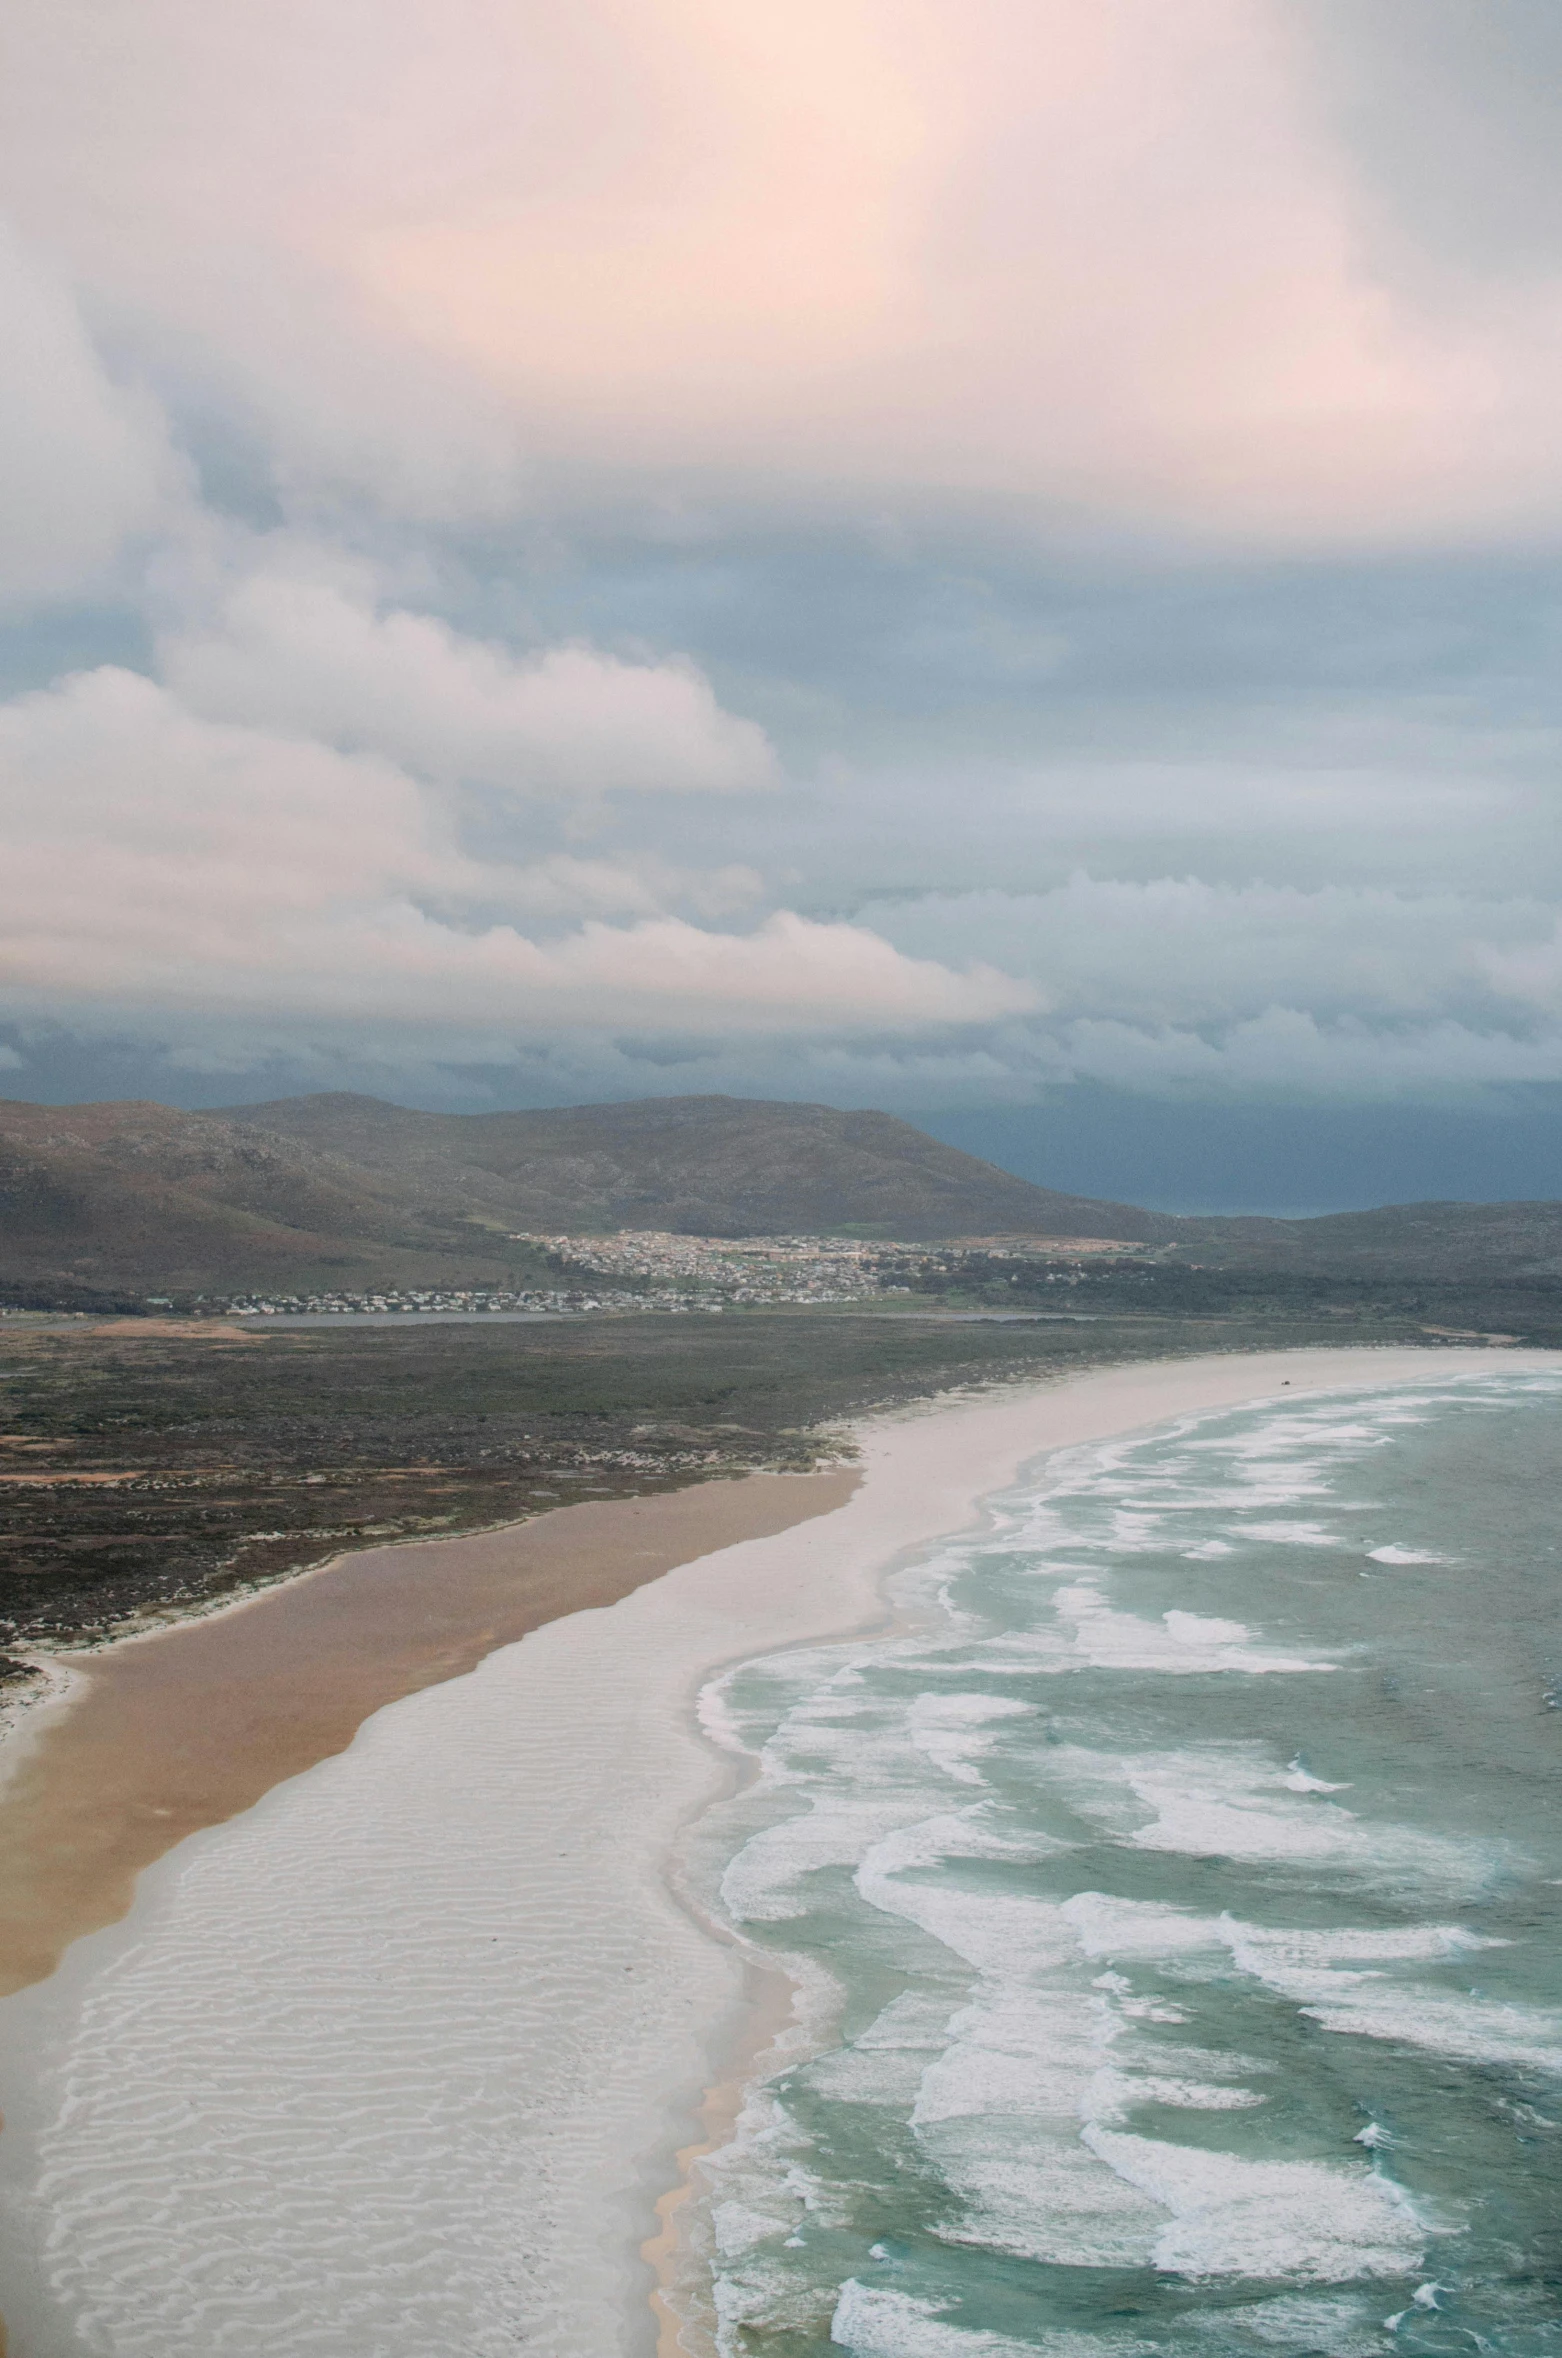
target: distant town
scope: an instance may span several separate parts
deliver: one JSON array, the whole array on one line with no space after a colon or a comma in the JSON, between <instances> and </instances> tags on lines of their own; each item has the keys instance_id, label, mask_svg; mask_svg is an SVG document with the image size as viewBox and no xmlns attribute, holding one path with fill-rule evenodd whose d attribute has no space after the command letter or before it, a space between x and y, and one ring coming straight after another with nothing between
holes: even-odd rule
<instances>
[{"instance_id":1,"label":"distant town","mask_svg":"<svg viewBox=\"0 0 1562 2358\"><path fill-rule=\"evenodd\" d=\"M546 1257L559 1282L521 1287L334 1290L308 1294L250 1294L227 1297L220 1306L233 1316L262 1316L504 1313L561 1316L608 1312L713 1313L756 1306L848 1304L910 1296L928 1274L978 1257L1056 1263L1046 1281L1068 1286L1092 1256L1155 1258L1145 1247L1098 1239L984 1238L929 1245L806 1235L735 1239L628 1230L605 1236L511 1234L508 1241Z\"/></svg>"}]
</instances>

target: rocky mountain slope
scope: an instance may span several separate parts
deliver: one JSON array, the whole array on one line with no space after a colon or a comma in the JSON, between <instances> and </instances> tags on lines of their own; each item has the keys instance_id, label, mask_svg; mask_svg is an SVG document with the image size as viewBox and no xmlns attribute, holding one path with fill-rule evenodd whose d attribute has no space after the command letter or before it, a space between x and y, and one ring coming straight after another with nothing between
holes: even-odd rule
<instances>
[{"instance_id":1,"label":"rocky mountain slope","mask_svg":"<svg viewBox=\"0 0 1562 2358\"><path fill-rule=\"evenodd\" d=\"M709 1096L477 1117L415 1112L370 1097L334 1093L194 1114L146 1102L52 1107L0 1103L0 1292L171 1293L507 1284L535 1280L546 1264L516 1236L654 1229L713 1236L842 1233L912 1242L966 1237L1091 1238L1167 1248L1182 1265L1445 1282L1562 1275L1562 1202L1486 1205L1430 1203L1301 1220L1181 1218L1044 1190L882 1114Z\"/></svg>"},{"instance_id":2,"label":"rocky mountain slope","mask_svg":"<svg viewBox=\"0 0 1562 2358\"><path fill-rule=\"evenodd\" d=\"M487 1284L530 1274L534 1258L512 1236L641 1228L718 1235L845 1231L907 1240L1002 1233L1143 1239L1171 1233L1167 1219L1039 1189L882 1114L709 1097L490 1116L426 1115L362 1096L326 1095L196 1114L144 1102L54 1108L0 1103L0 1282L172 1291L321 1286Z\"/></svg>"}]
</instances>

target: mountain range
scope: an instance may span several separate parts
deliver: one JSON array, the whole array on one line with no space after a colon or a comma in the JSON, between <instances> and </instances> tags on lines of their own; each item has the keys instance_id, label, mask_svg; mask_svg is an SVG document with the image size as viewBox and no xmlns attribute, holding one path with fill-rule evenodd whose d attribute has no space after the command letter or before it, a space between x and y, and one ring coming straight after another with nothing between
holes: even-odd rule
<instances>
[{"instance_id":1,"label":"mountain range","mask_svg":"<svg viewBox=\"0 0 1562 2358\"><path fill-rule=\"evenodd\" d=\"M675 1098L537 1112L455 1115L411 1111L371 1097L337 1093L192 1113L142 1101L57 1107L0 1102L0 1289L133 1293L496 1284L537 1273L539 1255L515 1238L650 1229L717 1236L838 1233L915 1242L969 1237L1084 1238L1163 1248L1202 1265L1434 1275L1562 1272L1562 1203L1507 1205L1425 1204L1302 1220L1186 1218L1050 1191L955 1149L885 1113L715 1097Z\"/></svg>"}]
</instances>

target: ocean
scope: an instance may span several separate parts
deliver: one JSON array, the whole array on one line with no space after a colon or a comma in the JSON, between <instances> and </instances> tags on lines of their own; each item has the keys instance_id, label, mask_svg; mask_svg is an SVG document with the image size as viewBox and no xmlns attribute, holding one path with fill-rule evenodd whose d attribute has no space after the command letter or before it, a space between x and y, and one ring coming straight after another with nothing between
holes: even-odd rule
<instances>
[{"instance_id":1,"label":"ocean","mask_svg":"<svg viewBox=\"0 0 1562 2358\"><path fill-rule=\"evenodd\" d=\"M746 2101L733 2139L696 2166L686 2300L726 2358L1108 2358L1193 2352L1260 2358L1562 2353L1562 1378L1485 1362L1465 1375L1226 1410L1060 1457L989 1503L983 1526L898 1573L889 1635L767 1654L713 1680L700 1699L706 1730L755 1770L685 1836L685 1870L700 1902L799 1986L804 2030Z\"/></svg>"},{"instance_id":2,"label":"ocean","mask_svg":"<svg viewBox=\"0 0 1562 2358\"><path fill-rule=\"evenodd\" d=\"M973 1463L1011 1468L1070 1408L1033 1392L872 1431L860 1499L793 1531L695 1559L607 1610L573 1613L373 1716L350 1746L149 1868L126 1921L77 1942L53 1979L0 2004L0 2304L20 2358L648 2358L657 2341L642 2246L706 2087L731 2075L746 2025L742 1953L791 1977L801 2017L682 2203L675 2297L690 2358L972 2358L1486 2352L1562 2358L1562 1562L1562 1371L1490 1357L1371 1368L1341 1389L1210 1412L1047 1456L949 1541ZM891 1614L868 1639L811 1639L860 1621L875 1565L889 1570ZM1185 1401L1208 1364L1139 1391Z\"/></svg>"}]
</instances>

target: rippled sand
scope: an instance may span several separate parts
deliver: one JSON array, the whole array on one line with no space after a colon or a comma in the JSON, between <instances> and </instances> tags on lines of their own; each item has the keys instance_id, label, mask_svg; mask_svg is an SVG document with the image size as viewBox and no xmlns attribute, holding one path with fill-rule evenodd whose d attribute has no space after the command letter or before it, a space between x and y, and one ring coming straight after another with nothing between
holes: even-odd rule
<instances>
[{"instance_id":1,"label":"rippled sand","mask_svg":"<svg viewBox=\"0 0 1562 2358\"><path fill-rule=\"evenodd\" d=\"M468 1672L491 1651L564 1614L609 1604L690 1557L784 1528L839 1504L857 1483L853 1470L794 1476L760 1474L640 1499L583 1503L485 1534L360 1551L218 1613L93 1653L55 1657L72 1678L65 1701L38 1709L14 1737L21 1757L0 1791L0 1993L17 1990L51 1973L69 1942L122 1916L140 1872L193 1832L234 1817L276 1785L344 1748L367 1717L391 1701Z\"/></svg>"},{"instance_id":2,"label":"rippled sand","mask_svg":"<svg viewBox=\"0 0 1562 2358\"><path fill-rule=\"evenodd\" d=\"M78 1943L53 1979L0 2008L12 2131L1 2141L7 2310L17 2330L14 2357L276 2357L319 2349L337 2358L427 2358L431 2351L597 2358L654 2347L648 2271L637 2256L707 2083L719 2078L746 2021L744 1965L677 1902L666 1871L684 1825L731 1773L695 1728L693 1696L714 1668L755 1651L875 1621L882 1573L905 1551L970 1520L978 1500L1042 1450L1254 1394L1288 1374L1298 1387L1346 1381L1357 1358L1424 1369L1433 1355L1337 1352L1143 1367L885 1421L865 1433L866 1480L850 1500L780 1533L705 1553L600 1610L568 1613L457 1678L443 1655L432 1685L372 1717L353 1743L229 1823L194 1834L144 1876L129 1921Z\"/></svg>"}]
</instances>

